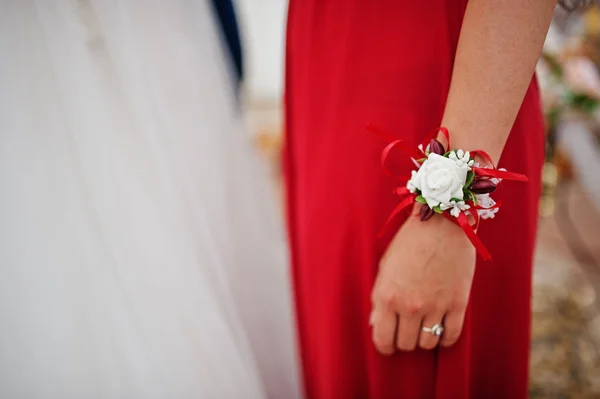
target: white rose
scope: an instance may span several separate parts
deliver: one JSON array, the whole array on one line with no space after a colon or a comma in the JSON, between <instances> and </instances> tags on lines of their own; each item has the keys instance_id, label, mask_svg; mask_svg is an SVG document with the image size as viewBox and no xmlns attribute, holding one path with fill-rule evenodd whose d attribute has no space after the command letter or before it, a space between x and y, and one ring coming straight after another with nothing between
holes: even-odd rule
<instances>
[{"instance_id":1,"label":"white rose","mask_svg":"<svg viewBox=\"0 0 600 399\"><path fill-rule=\"evenodd\" d=\"M460 200L464 200L463 188L466 182L467 174L470 169L469 165L462 162L460 167L456 161L434 153L431 153L421 166L419 170L413 174L407 186L414 187L419 190L430 208L432 208L441 204L449 205L452 198Z\"/></svg>"}]
</instances>

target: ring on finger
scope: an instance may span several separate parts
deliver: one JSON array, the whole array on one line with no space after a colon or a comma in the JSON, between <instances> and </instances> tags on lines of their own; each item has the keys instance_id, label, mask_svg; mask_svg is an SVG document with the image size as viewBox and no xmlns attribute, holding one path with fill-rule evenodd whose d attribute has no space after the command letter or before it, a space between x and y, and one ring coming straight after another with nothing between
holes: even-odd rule
<instances>
[{"instance_id":1,"label":"ring on finger","mask_svg":"<svg viewBox=\"0 0 600 399\"><path fill-rule=\"evenodd\" d=\"M444 330L444 327L440 324L436 324L431 327L432 328L426 327L422 327L422 331L428 333L429 333L437 337L440 337L442 334Z\"/></svg>"}]
</instances>

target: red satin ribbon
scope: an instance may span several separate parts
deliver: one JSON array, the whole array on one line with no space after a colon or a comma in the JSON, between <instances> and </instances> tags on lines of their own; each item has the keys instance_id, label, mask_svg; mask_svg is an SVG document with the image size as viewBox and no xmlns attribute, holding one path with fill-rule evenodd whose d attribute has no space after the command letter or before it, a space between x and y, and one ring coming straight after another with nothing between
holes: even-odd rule
<instances>
[{"instance_id":1,"label":"red satin ribbon","mask_svg":"<svg viewBox=\"0 0 600 399\"><path fill-rule=\"evenodd\" d=\"M473 170L477 176L488 177L493 177L502 179L515 181L528 182L528 178L524 175L517 173L500 170L496 169L488 168L484 168L474 167Z\"/></svg>"},{"instance_id":2,"label":"red satin ribbon","mask_svg":"<svg viewBox=\"0 0 600 399\"><path fill-rule=\"evenodd\" d=\"M450 149L450 138L448 130L442 127L429 132L421 144L421 149L416 150L405 144L403 140L399 140L386 131L369 123L367 130L378 135L389 143L382 152L381 161L385 173L396 179L406 181L407 178L398 176L387 168L387 161L394 149L399 149L415 162L419 159L426 156L425 151L429 142L441 132L446 139L448 147ZM475 222L471 225L466 214L462 211L458 217L453 217L446 212L442 214L449 220L458 224L484 261L491 261L491 255L476 233L480 218L477 211L471 213ZM475 156L480 156L487 160L492 167L486 168L475 167L471 168L477 176L503 179L508 180L527 182L527 177L521 174L496 169L491 158L486 152L479 150L469 152ZM404 185L395 189L395 194L402 198L390 215L379 234L381 236L392 220L415 203L417 195L409 192ZM500 201L490 208L485 208L472 204L472 209L494 209L502 206Z\"/></svg>"},{"instance_id":3,"label":"red satin ribbon","mask_svg":"<svg viewBox=\"0 0 600 399\"><path fill-rule=\"evenodd\" d=\"M479 156L485 159L491 165L493 169L496 169L496 167L491 157L487 152L480 150L474 150L470 151L470 154L475 157L475 156Z\"/></svg>"},{"instance_id":4,"label":"red satin ribbon","mask_svg":"<svg viewBox=\"0 0 600 399\"><path fill-rule=\"evenodd\" d=\"M464 212L461 212L457 218L456 218L459 225L468 238L475 248L477 252L482 258L485 262L491 260L491 255L483 243L477 235L474 228L469 224L467 216ZM474 214L478 214L475 211Z\"/></svg>"},{"instance_id":5,"label":"red satin ribbon","mask_svg":"<svg viewBox=\"0 0 600 399\"><path fill-rule=\"evenodd\" d=\"M416 160L424 157L425 155L418 152L412 148L408 146L401 140L396 140L387 145L382 152L381 159L381 163L383 168L386 173L392 177L396 177L393 173L389 171L387 167L386 162L390 155L393 150L397 148L401 150L408 155L411 159Z\"/></svg>"}]
</instances>

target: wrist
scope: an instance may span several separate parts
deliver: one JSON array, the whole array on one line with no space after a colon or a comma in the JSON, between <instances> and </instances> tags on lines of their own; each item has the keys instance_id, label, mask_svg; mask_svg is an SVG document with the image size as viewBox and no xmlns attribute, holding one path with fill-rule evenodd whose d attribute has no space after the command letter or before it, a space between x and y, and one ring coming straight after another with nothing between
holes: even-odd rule
<instances>
[{"instance_id":1,"label":"wrist","mask_svg":"<svg viewBox=\"0 0 600 399\"><path fill-rule=\"evenodd\" d=\"M443 124L452 134L452 139L450 144L446 139L444 134L440 132L436 139L441 142L445 148L460 149L471 151L475 150L484 151L489 155L494 165L498 163L505 144L505 140L499 139L494 140L494 137L482 133L481 130L474 131L467 128L453 127ZM480 165L491 166L489 161L477 155L476 160Z\"/></svg>"}]
</instances>

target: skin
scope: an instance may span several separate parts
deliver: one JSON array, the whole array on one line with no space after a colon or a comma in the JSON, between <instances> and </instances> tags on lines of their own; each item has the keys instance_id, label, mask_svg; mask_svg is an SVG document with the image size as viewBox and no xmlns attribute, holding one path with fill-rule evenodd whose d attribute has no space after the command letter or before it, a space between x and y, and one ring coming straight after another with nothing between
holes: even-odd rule
<instances>
[{"instance_id":1,"label":"skin","mask_svg":"<svg viewBox=\"0 0 600 399\"><path fill-rule=\"evenodd\" d=\"M531 81L556 4L556 0L471 0L467 7L460 36L449 94L442 124L450 130L453 148L486 150L496 163L499 159L528 87ZM373 341L380 354L393 354L396 350L411 351L418 347L431 350L439 344L446 347L454 344L460 337L474 273L476 258L475 250L459 227L441 216L435 216L425 223L413 216L400 228L381 260L378 274L372 293L372 311ZM445 329L441 339L420 330L423 326L430 327L443 321Z\"/></svg>"}]
</instances>

